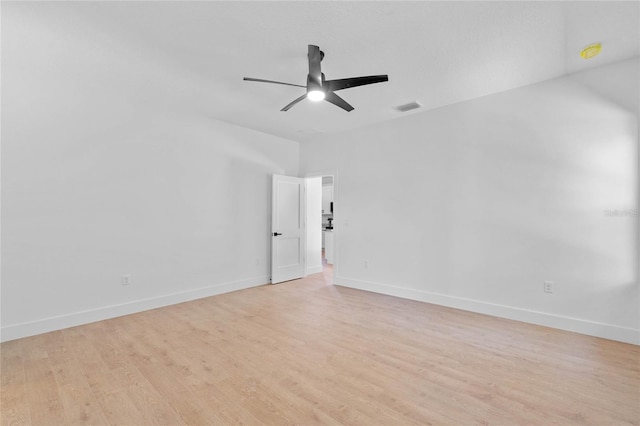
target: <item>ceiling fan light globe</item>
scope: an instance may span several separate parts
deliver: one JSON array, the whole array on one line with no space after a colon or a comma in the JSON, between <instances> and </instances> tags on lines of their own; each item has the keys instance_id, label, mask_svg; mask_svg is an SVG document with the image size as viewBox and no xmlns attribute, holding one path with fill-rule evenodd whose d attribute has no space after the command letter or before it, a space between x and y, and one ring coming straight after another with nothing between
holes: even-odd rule
<instances>
[{"instance_id":1,"label":"ceiling fan light globe","mask_svg":"<svg viewBox=\"0 0 640 426\"><path fill-rule=\"evenodd\" d=\"M317 102L321 101L325 99L325 94L323 91L319 90L312 90L307 93L307 98L312 101Z\"/></svg>"}]
</instances>

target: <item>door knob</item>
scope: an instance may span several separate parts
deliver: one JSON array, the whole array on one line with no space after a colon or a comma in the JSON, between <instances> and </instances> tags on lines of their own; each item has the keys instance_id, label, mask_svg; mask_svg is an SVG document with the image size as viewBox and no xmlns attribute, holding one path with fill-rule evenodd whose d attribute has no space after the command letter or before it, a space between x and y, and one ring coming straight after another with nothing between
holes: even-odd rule
<instances>
[{"instance_id":1,"label":"door knob","mask_svg":"<svg viewBox=\"0 0 640 426\"><path fill-rule=\"evenodd\" d=\"M273 231L273 236L277 236L282 235L282 233L274 232Z\"/></svg>"}]
</instances>

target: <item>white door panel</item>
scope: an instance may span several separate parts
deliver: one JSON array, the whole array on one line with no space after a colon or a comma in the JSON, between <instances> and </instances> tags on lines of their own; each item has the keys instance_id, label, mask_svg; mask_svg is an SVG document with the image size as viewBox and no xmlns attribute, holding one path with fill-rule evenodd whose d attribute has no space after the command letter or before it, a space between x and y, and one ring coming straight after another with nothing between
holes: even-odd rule
<instances>
[{"instance_id":1,"label":"white door panel","mask_svg":"<svg viewBox=\"0 0 640 426\"><path fill-rule=\"evenodd\" d=\"M272 198L272 284L303 277L305 265L304 252L305 248L304 241L305 236L304 217L304 208L305 180L300 178L278 175L273 175Z\"/></svg>"}]
</instances>

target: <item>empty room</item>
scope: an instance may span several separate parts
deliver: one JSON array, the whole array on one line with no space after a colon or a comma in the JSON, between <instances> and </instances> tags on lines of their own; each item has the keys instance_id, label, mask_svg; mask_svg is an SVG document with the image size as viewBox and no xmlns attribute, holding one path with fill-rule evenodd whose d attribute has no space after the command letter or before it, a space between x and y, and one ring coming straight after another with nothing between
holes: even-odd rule
<instances>
[{"instance_id":1,"label":"empty room","mask_svg":"<svg viewBox=\"0 0 640 426\"><path fill-rule=\"evenodd\" d=\"M4 425L233 425L551 425L640 425L640 330L638 128L640 109L640 3L636 1L281 1L1 1L1 150L0 423Z\"/></svg>"}]
</instances>

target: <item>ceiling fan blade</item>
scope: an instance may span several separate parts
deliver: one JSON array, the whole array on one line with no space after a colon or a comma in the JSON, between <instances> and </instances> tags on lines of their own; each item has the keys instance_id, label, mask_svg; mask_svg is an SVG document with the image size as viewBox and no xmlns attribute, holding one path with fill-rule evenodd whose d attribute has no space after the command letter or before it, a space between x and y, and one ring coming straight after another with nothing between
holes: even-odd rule
<instances>
[{"instance_id":1,"label":"ceiling fan blade","mask_svg":"<svg viewBox=\"0 0 640 426\"><path fill-rule=\"evenodd\" d=\"M307 95L306 93L304 94L287 105L283 108L282 107L281 111L287 111L296 104L301 101L307 97Z\"/></svg>"},{"instance_id":2,"label":"ceiling fan blade","mask_svg":"<svg viewBox=\"0 0 640 426\"><path fill-rule=\"evenodd\" d=\"M331 80L325 81L324 88L329 91L335 91L365 85L377 83L384 82L388 81L388 75L376 75L372 76L368 76Z\"/></svg>"},{"instance_id":3,"label":"ceiling fan blade","mask_svg":"<svg viewBox=\"0 0 640 426\"><path fill-rule=\"evenodd\" d=\"M275 81L269 80L252 78L244 77L243 80L248 81L260 82L267 83L271 83L285 85L299 87L306 88L306 86L282 82Z\"/></svg>"},{"instance_id":4,"label":"ceiling fan blade","mask_svg":"<svg viewBox=\"0 0 640 426\"><path fill-rule=\"evenodd\" d=\"M343 99L334 93L332 92L327 92L325 96L325 100L343 109L348 112L352 111L354 108L348 103Z\"/></svg>"},{"instance_id":5,"label":"ceiling fan blade","mask_svg":"<svg viewBox=\"0 0 640 426\"><path fill-rule=\"evenodd\" d=\"M312 45L308 45L308 59L309 65L308 86L315 85L319 90L322 86L322 81L321 62L323 55L318 46ZM313 87L308 87L309 90L313 89Z\"/></svg>"}]
</instances>

